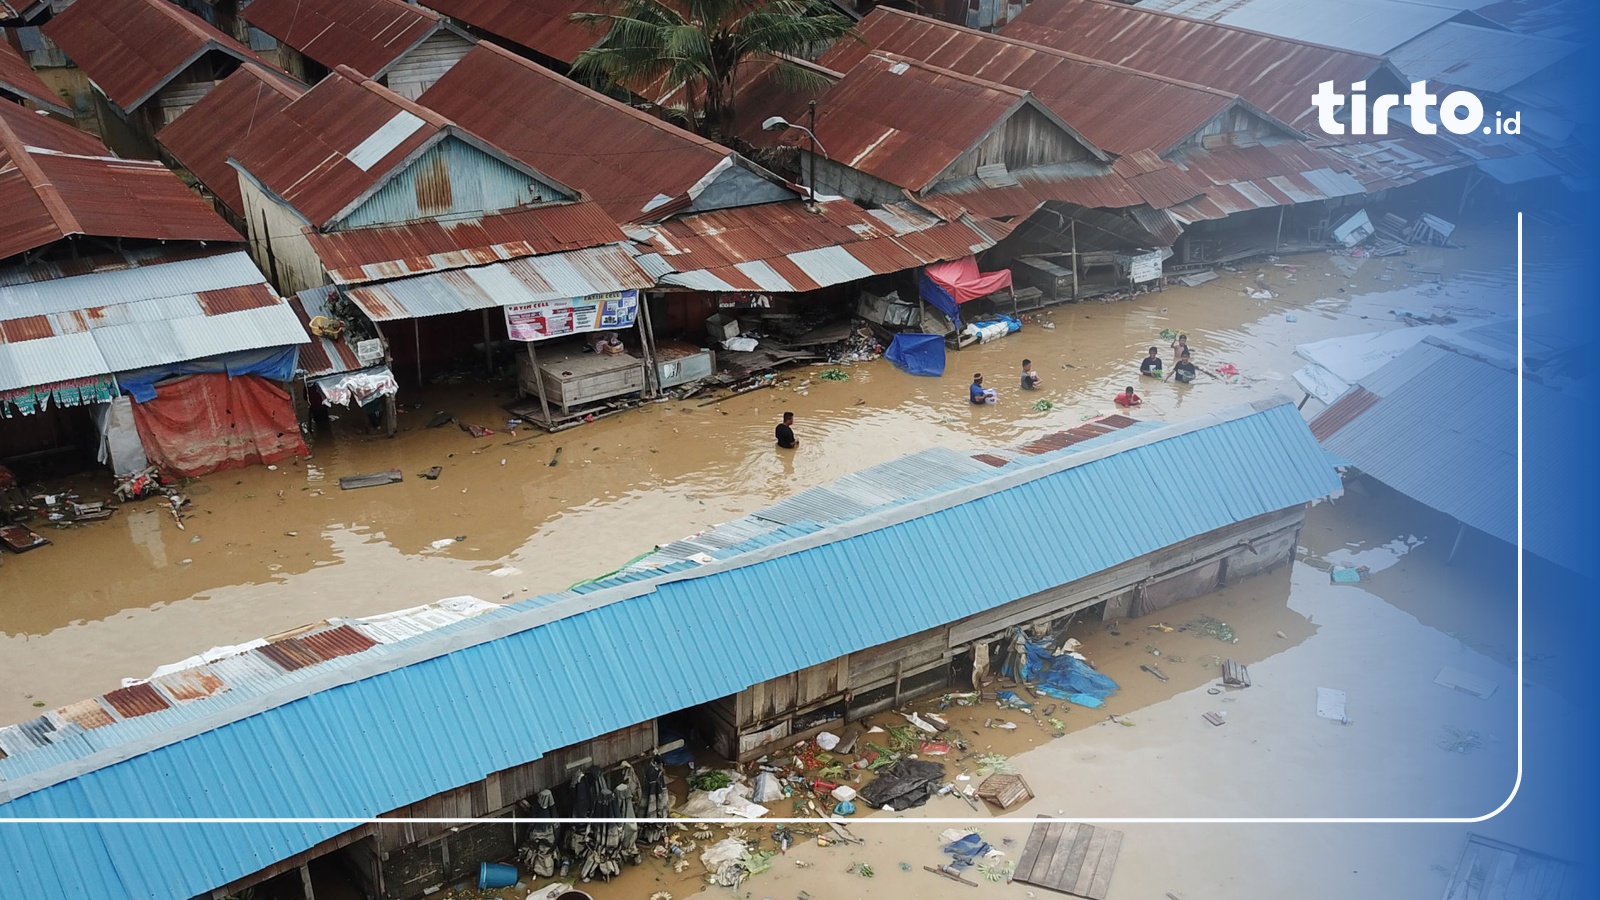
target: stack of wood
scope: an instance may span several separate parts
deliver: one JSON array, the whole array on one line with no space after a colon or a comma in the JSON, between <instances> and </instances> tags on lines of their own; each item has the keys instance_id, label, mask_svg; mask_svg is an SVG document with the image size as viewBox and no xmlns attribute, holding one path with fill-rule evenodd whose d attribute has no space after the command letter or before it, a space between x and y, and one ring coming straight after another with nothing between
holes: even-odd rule
<instances>
[{"instance_id":1,"label":"stack of wood","mask_svg":"<svg viewBox=\"0 0 1600 900\"><path fill-rule=\"evenodd\" d=\"M1246 667L1229 658L1222 664L1222 678L1224 686L1242 688L1251 686L1250 678Z\"/></svg>"}]
</instances>

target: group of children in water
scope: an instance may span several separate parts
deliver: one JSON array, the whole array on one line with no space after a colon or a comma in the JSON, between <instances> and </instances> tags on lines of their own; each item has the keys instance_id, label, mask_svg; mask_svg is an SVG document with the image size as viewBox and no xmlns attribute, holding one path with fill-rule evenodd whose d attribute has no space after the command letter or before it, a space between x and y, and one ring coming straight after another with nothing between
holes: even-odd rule
<instances>
[{"instance_id":1,"label":"group of children in water","mask_svg":"<svg viewBox=\"0 0 1600 900\"><path fill-rule=\"evenodd\" d=\"M1170 346L1174 354L1174 363L1170 373L1164 372L1164 364L1157 346L1149 346L1147 355L1140 363L1139 369L1141 376L1174 381L1185 384L1193 382L1198 370L1192 361L1186 334L1179 333ZM982 373L975 373L969 392L970 401L974 404L997 403L996 390L984 386ZM1031 359L1023 359L1020 386L1023 390L1036 390L1041 384L1043 378L1033 369ZM1119 407L1132 407L1140 405L1142 400L1131 385L1113 399Z\"/></svg>"}]
</instances>

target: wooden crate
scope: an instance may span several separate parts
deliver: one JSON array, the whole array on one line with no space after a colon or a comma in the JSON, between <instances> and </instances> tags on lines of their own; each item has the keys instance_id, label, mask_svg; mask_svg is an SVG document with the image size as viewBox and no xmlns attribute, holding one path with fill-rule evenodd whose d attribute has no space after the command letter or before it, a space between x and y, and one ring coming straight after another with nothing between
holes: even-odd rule
<instances>
[{"instance_id":1,"label":"wooden crate","mask_svg":"<svg viewBox=\"0 0 1600 900\"><path fill-rule=\"evenodd\" d=\"M975 792L978 797L998 806L1003 810L1033 798L1034 794L1021 776L1013 774L995 774L988 777L977 787Z\"/></svg>"},{"instance_id":2,"label":"wooden crate","mask_svg":"<svg viewBox=\"0 0 1600 900\"><path fill-rule=\"evenodd\" d=\"M612 398L640 392L644 389L645 369L642 361L628 354L608 355L578 352L540 354L538 375L543 383L546 398L552 407L559 407L564 416L571 408ZM518 377L519 390L526 396L539 396L538 382L534 380L531 362L524 356L519 358Z\"/></svg>"}]
</instances>

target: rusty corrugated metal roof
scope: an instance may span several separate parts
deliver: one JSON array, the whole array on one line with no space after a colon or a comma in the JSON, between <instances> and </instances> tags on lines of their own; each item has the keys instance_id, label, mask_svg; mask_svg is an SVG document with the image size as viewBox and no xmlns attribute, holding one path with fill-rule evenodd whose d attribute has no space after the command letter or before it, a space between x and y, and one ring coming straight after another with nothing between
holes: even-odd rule
<instances>
[{"instance_id":1,"label":"rusty corrugated metal roof","mask_svg":"<svg viewBox=\"0 0 1600 900\"><path fill-rule=\"evenodd\" d=\"M323 660L359 653L376 646L377 642L349 625L343 623L333 628L304 635L299 639L302 644L314 652Z\"/></svg>"},{"instance_id":2,"label":"rusty corrugated metal roof","mask_svg":"<svg viewBox=\"0 0 1600 900\"><path fill-rule=\"evenodd\" d=\"M12 32L8 29L0 29L0 95L10 93L60 114L70 116L71 112L52 89L41 80L13 42Z\"/></svg>"},{"instance_id":3,"label":"rusty corrugated metal roof","mask_svg":"<svg viewBox=\"0 0 1600 900\"><path fill-rule=\"evenodd\" d=\"M633 221L660 198L680 198L734 152L707 139L678 128L582 86L496 46L481 42L425 93L419 101L522 162L587 193L619 221Z\"/></svg>"},{"instance_id":4,"label":"rusty corrugated metal roof","mask_svg":"<svg viewBox=\"0 0 1600 900\"><path fill-rule=\"evenodd\" d=\"M818 213L809 212L799 200L679 216L653 227L648 245L674 273L662 277L663 283L699 290L800 292L970 255L992 246L995 241L955 207L947 210L960 221L948 221L904 203L878 211L867 211L844 199L820 203Z\"/></svg>"},{"instance_id":5,"label":"rusty corrugated metal roof","mask_svg":"<svg viewBox=\"0 0 1600 900\"><path fill-rule=\"evenodd\" d=\"M1003 30L1006 36L1233 93L1294 127L1306 127L1315 119L1310 97L1317 83L1330 79L1340 86L1367 79L1381 70L1395 73L1382 57L1273 36L1208 21L1191 19L1104 0L1040 0L1029 5Z\"/></svg>"},{"instance_id":6,"label":"rusty corrugated metal roof","mask_svg":"<svg viewBox=\"0 0 1600 900\"><path fill-rule=\"evenodd\" d=\"M904 188L919 192L928 189L943 172L1019 109L1029 106L1045 110L1027 91L953 72L918 60L874 51L860 60L820 100L816 137L830 160ZM1104 158L1103 152L1062 129L1063 137Z\"/></svg>"},{"instance_id":7,"label":"rusty corrugated metal roof","mask_svg":"<svg viewBox=\"0 0 1600 900\"><path fill-rule=\"evenodd\" d=\"M104 702L125 719L149 714L168 708L170 704L148 683L142 683L112 691L104 695Z\"/></svg>"},{"instance_id":8,"label":"rusty corrugated metal roof","mask_svg":"<svg viewBox=\"0 0 1600 900\"><path fill-rule=\"evenodd\" d=\"M618 243L627 238L599 204L589 201L523 208L464 220L428 220L399 225L322 233L308 227L305 232L333 282L340 284L357 284L518 258Z\"/></svg>"},{"instance_id":9,"label":"rusty corrugated metal roof","mask_svg":"<svg viewBox=\"0 0 1600 900\"><path fill-rule=\"evenodd\" d=\"M44 26L44 31L83 70L114 104L126 111L133 111L207 52L219 52L243 62L252 62L271 67L263 58L219 30L167 0L78 0Z\"/></svg>"},{"instance_id":10,"label":"rusty corrugated metal roof","mask_svg":"<svg viewBox=\"0 0 1600 900\"><path fill-rule=\"evenodd\" d=\"M286 76L250 64L242 66L175 121L159 131L156 139L213 194L234 213L243 215L243 204L238 172L227 162L237 148L249 139L257 128L270 121L290 103L305 93L308 88Z\"/></svg>"},{"instance_id":11,"label":"rusty corrugated metal roof","mask_svg":"<svg viewBox=\"0 0 1600 900\"><path fill-rule=\"evenodd\" d=\"M238 242L243 238L165 167L155 162L114 158L104 146L62 124L49 121L12 103L0 103L0 209L5 209L6 227L0 230L0 260L78 234L163 240Z\"/></svg>"},{"instance_id":12,"label":"rusty corrugated metal roof","mask_svg":"<svg viewBox=\"0 0 1600 900\"><path fill-rule=\"evenodd\" d=\"M406 53L445 25L442 17L431 9L397 0L253 0L242 14L249 23L331 70L343 64L372 78L380 77Z\"/></svg>"},{"instance_id":13,"label":"rusty corrugated metal roof","mask_svg":"<svg viewBox=\"0 0 1600 900\"><path fill-rule=\"evenodd\" d=\"M407 100L349 68L336 71L275 114L257 124L251 138L238 144L233 155L238 164L317 227L326 226L359 198L385 181L397 166L436 139L451 123L439 114Z\"/></svg>"},{"instance_id":14,"label":"rusty corrugated metal roof","mask_svg":"<svg viewBox=\"0 0 1600 900\"><path fill-rule=\"evenodd\" d=\"M582 51L594 46L607 31L569 20L571 13L597 11L595 0L437 0L428 0L428 5L444 14L520 45L559 62L570 65Z\"/></svg>"},{"instance_id":15,"label":"rusty corrugated metal roof","mask_svg":"<svg viewBox=\"0 0 1600 900\"><path fill-rule=\"evenodd\" d=\"M336 341L310 333L309 319L319 316L331 316L327 301L336 291L331 285L304 290L288 301L311 340L300 348L298 366L310 378L364 369L353 349L343 337Z\"/></svg>"},{"instance_id":16,"label":"rusty corrugated metal roof","mask_svg":"<svg viewBox=\"0 0 1600 900\"><path fill-rule=\"evenodd\" d=\"M829 69L848 70L874 50L897 54L986 81L1031 91L1041 102L1096 145L1118 154L1147 148L1163 153L1238 104L1234 94L1130 69L1098 59L965 28L881 6L863 19L858 29L861 40L841 40L818 62Z\"/></svg>"},{"instance_id":17,"label":"rusty corrugated metal roof","mask_svg":"<svg viewBox=\"0 0 1600 900\"><path fill-rule=\"evenodd\" d=\"M513 304L582 297L654 287L656 282L635 263L632 248L618 244L510 260L469 268L426 273L350 288L345 295L375 322L426 317L479 309L492 309Z\"/></svg>"}]
</instances>

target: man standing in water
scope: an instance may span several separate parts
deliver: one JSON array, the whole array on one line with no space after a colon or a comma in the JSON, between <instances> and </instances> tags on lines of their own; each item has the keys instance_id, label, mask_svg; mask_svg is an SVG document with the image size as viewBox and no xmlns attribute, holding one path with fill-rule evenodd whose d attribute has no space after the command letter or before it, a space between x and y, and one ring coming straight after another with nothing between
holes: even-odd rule
<instances>
[{"instance_id":1,"label":"man standing in water","mask_svg":"<svg viewBox=\"0 0 1600 900\"><path fill-rule=\"evenodd\" d=\"M798 447L798 441L793 431L794 413L784 411L781 423L775 427L776 444L781 449L794 449Z\"/></svg>"}]
</instances>

